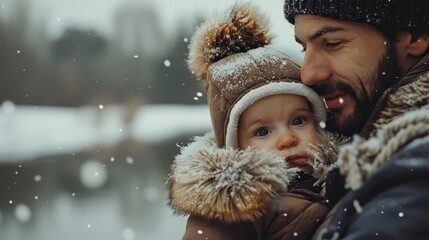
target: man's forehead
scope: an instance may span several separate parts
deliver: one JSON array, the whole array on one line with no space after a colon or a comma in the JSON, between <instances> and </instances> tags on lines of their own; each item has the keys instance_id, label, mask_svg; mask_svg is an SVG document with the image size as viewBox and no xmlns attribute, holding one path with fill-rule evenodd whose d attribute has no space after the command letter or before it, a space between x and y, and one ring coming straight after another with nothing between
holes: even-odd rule
<instances>
[{"instance_id":1,"label":"man's forehead","mask_svg":"<svg viewBox=\"0 0 429 240\"><path fill-rule=\"evenodd\" d=\"M297 15L295 18L295 36L297 41L300 42L300 40L313 40L324 35L329 33L342 32L346 32L358 26L362 26L364 25L352 22L330 18L312 15Z\"/></svg>"}]
</instances>

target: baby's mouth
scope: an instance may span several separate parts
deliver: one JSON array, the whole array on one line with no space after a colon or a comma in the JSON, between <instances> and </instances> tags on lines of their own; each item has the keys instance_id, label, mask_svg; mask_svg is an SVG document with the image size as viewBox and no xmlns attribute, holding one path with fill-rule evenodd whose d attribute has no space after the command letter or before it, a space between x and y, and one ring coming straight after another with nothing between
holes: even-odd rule
<instances>
[{"instance_id":1,"label":"baby's mouth","mask_svg":"<svg viewBox=\"0 0 429 240\"><path fill-rule=\"evenodd\" d=\"M296 155L291 155L286 158L286 162L288 163L290 167L299 167L301 168L307 165L308 163L308 158L304 156Z\"/></svg>"}]
</instances>

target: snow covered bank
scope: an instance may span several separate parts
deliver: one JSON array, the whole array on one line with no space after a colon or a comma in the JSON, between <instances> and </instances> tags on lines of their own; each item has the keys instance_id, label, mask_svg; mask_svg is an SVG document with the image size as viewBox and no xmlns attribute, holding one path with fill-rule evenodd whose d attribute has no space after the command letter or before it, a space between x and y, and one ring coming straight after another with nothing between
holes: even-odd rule
<instances>
[{"instance_id":1,"label":"snow covered bank","mask_svg":"<svg viewBox=\"0 0 429 240\"><path fill-rule=\"evenodd\" d=\"M176 136L203 133L209 131L211 127L208 105L163 105L148 105L141 107L130 115L129 110L119 106L107 106L72 108L58 107L46 107L16 106L0 109L0 161L33 159L39 156L44 156L73 153L81 150L99 146L113 146L128 138L144 143L156 143Z\"/></svg>"}]
</instances>

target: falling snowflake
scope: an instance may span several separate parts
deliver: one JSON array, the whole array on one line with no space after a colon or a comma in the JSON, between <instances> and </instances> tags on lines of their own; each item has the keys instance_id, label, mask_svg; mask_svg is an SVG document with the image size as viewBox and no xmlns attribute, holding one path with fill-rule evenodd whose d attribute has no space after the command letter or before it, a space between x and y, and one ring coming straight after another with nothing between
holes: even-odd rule
<instances>
[{"instance_id":1,"label":"falling snowflake","mask_svg":"<svg viewBox=\"0 0 429 240\"><path fill-rule=\"evenodd\" d=\"M134 163L134 159L132 157L128 156L127 158L126 156L126 162L129 164L133 164Z\"/></svg>"},{"instance_id":2,"label":"falling snowflake","mask_svg":"<svg viewBox=\"0 0 429 240\"><path fill-rule=\"evenodd\" d=\"M35 174L34 179L36 182L40 182L42 179L41 175L36 175Z\"/></svg>"},{"instance_id":3,"label":"falling snowflake","mask_svg":"<svg viewBox=\"0 0 429 240\"><path fill-rule=\"evenodd\" d=\"M13 113L15 110L15 104L11 101L10 101L7 100L2 103L1 108L4 113L9 114Z\"/></svg>"},{"instance_id":4,"label":"falling snowflake","mask_svg":"<svg viewBox=\"0 0 429 240\"><path fill-rule=\"evenodd\" d=\"M101 187L106 181L107 179L107 170L104 168L100 162L93 160L88 160L82 167L80 173L80 179L83 185L86 187L93 189Z\"/></svg>"},{"instance_id":5,"label":"falling snowflake","mask_svg":"<svg viewBox=\"0 0 429 240\"><path fill-rule=\"evenodd\" d=\"M170 67L171 65L171 63L168 59L164 61L164 65L167 67Z\"/></svg>"},{"instance_id":6,"label":"falling snowflake","mask_svg":"<svg viewBox=\"0 0 429 240\"><path fill-rule=\"evenodd\" d=\"M26 205L22 204L20 204L16 206L15 211L15 215L17 219L21 222L28 222L30 220L31 216L31 212L30 208Z\"/></svg>"},{"instance_id":7,"label":"falling snowflake","mask_svg":"<svg viewBox=\"0 0 429 240\"><path fill-rule=\"evenodd\" d=\"M354 200L353 202L353 206L355 207L357 213L361 213L362 212L362 208L358 200Z\"/></svg>"}]
</instances>

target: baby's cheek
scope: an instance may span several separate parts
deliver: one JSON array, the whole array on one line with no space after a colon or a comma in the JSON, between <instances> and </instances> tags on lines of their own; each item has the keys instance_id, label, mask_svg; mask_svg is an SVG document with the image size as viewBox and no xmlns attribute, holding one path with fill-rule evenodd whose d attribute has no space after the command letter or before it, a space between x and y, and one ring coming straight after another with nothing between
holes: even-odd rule
<instances>
[{"instance_id":1,"label":"baby's cheek","mask_svg":"<svg viewBox=\"0 0 429 240\"><path fill-rule=\"evenodd\" d=\"M321 137L320 133L319 135L317 131L313 131L310 135L308 143L308 145L316 145L321 142Z\"/></svg>"}]
</instances>

